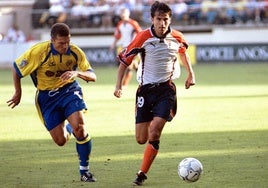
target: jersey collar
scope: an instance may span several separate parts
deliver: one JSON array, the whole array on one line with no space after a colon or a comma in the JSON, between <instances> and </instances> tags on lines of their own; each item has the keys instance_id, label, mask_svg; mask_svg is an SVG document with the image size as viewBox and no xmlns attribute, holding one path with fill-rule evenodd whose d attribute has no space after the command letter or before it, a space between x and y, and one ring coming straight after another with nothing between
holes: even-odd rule
<instances>
[{"instance_id":1,"label":"jersey collar","mask_svg":"<svg viewBox=\"0 0 268 188\"><path fill-rule=\"evenodd\" d=\"M166 38L166 37L171 31L171 27L169 26L167 31L164 35L163 37L158 37L155 32L154 27L154 25L151 26L151 31L155 37L161 39L159 40Z\"/></svg>"},{"instance_id":2,"label":"jersey collar","mask_svg":"<svg viewBox=\"0 0 268 188\"><path fill-rule=\"evenodd\" d=\"M50 43L51 51L53 55L58 55L59 53L58 52L54 47L52 43ZM70 46L69 46L66 53L64 54L69 55L70 55L71 49L70 51Z\"/></svg>"}]
</instances>

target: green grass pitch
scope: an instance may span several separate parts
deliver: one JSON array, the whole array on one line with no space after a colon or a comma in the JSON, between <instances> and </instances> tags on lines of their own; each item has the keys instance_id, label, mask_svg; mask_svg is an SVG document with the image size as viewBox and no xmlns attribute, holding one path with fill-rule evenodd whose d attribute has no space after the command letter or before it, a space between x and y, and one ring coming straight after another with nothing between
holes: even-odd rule
<instances>
[{"instance_id":1,"label":"green grass pitch","mask_svg":"<svg viewBox=\"0 0 268 188\"><path fill-rule=\"evenodd\" d=\"M178 113L174 120L166 125L162 134L159 154L149 172L144 187L151 188L175 188L179 187L194 188L264 188L268 186L268 85L268 64L212 64L194 65L197 85L188 90L184 89L185 72L182 66L182 75L180 79L175 81L178 92ZM12 78L10 70L0 70L0 171L0 188L56 188L63 187L120 188L131 187L142 158L144 147L135 143L134 130L134 100L137 84L134 78L125 90L121 99L117 99L113 95L116 76L116 67L94 67L98 78L97 83L82 83L85 97L89 109L86 115L86 126L93 139L93 145L90 163L92 172L96 175L98 182L88 184L79 182L78 162L74 137L63 147L56 146L38 118L34 103L35 89L29 77L22 79L23 93L21 104L12 110L8 108L6 102L13 94ZM184 157L195 157L203 163L204 171L200 180L191 184L183 182L177 175L177 165Z\"/></svg>"}]
</instances>

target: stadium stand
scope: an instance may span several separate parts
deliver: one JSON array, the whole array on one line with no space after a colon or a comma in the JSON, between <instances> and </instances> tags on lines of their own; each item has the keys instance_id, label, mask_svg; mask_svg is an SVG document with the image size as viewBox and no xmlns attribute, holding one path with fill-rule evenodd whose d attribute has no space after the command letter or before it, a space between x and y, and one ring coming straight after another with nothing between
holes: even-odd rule
<instances>
[{"instance_id":1,"label":"stadium stand","mask_svg":"<svg viewBox=\"0 0 268 188\"><path fill-rule=\"evenodd\" d=\"M131 9L131 16L144 26L150 24L149 7L153 1L143 0L135 0L131 1L125 0L118 1L112 0L68 0L70 1L62 0L36 0L33 6L33 11L32 15L34 28L39 27L39 28L46 27L46 24L50 25L48 18L54 17L54 23L60 14L53 15L50 11L56 5L52 2L56 2L58 7L53 9L56 11L60 11L66 13L64 19L60 19L57 21L67 22L72 27L114 27L119 19L118 15L120 9L125 7ZM168 0L174 12L173 19L174 24L189 25L212 25L241 24L267 24L268 20L268 0L188 0ZM50 15L43 23L44 24L36 23L39 17L40 19L40 12L46 13Z\"/></svg>"},{"instance_id":2,"label":"stadium stand","mask_svg":"<svg viewBox=\"0 0 268 188\"><path fill-rule=\"evenodd\" d=\"M56 22L65 22L73 29L75 34L84 35L94 33L94 34L113 33L114 27L120 18L119 13L122 8L126 8L130 9L131 13L130 17L138 21L143 28L147 27L151 24L150 15L150 6L153 0L12 0L10 1L0 1L0 14L5 8L12 9L14 19L13 23L9 21L4 22L0 15L1 25L1 30L2 36L6 34L7 29L13 24L19 25L22 30L24 31L28 38L36 38L39 32L48 29L50 25ZM173 10L173 16L172 25L185 32L209 32L215 27L267 27L268 23L268 0L166 0L171 6Z\"/></svg>"}]
</instances>

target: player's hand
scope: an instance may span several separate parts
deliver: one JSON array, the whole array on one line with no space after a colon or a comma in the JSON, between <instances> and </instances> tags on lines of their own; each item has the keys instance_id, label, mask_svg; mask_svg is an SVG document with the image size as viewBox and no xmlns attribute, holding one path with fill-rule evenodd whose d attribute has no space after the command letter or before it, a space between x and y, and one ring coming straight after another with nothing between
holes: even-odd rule
<instances>
[{"instance_id":1,"label":"player's hand","mask_svg":"<svg viewBox=\"0 0 268 188\"><path fill-rule=\"evenodd\" d=\"M114 92L114 96L118 98L120 98L122 95L122 89L118 89L116 88Z\"/></svg>"},{"instance_id":2,"label":"player's hand","mask_svg":"<svg viewBox=\"0 0 268 188\"><path fill-rule=\"evenodd\" d=\"M63 81L66 81L74 78L77 77L77 72L75 71L67 71L63 73L60 77Z\"/></svg>"},{"instance_id":3,"label":"player's hand","mask_svg":"<svg viewBox=\"0 0 268 188\"><path fill-rule=\"evenodd\" d=\"M8 106L12 108L12 109L20 103L21 97L21 93L19 92L17 93L15 93L11 99L7 101Z\"/></svg>"},{"instance_id":4,"label":"player's hand","mask_svg":"<svg viewBox=\"0 0 268 188\"><path fill-rule=\"evenodd\" d=\"M194 74L189 74L189 75L186 80L185 83L185 89L189 89L191 85L192 86L195 85L195 78Z\"/></svg>"}]
</instances>

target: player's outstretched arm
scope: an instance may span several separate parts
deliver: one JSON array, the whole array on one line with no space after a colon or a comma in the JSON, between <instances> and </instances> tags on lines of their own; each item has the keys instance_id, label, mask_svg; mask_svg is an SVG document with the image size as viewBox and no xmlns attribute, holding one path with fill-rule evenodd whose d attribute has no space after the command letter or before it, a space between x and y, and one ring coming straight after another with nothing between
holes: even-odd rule
<instances>
[{"instance_id":1,"label":"player's outstretched arm","mask_svg":"<svg viewBox=\"0 0 268 188\"><path fill-rule=\"evenodd\" d=\"M15 90L15 91L11 99L7 101L8 107L9 105L12 109L20 103L22 93L21 86L21 79L14 68L12 70L13 78L13 82Z\"/></svg>"}]
</instances>

